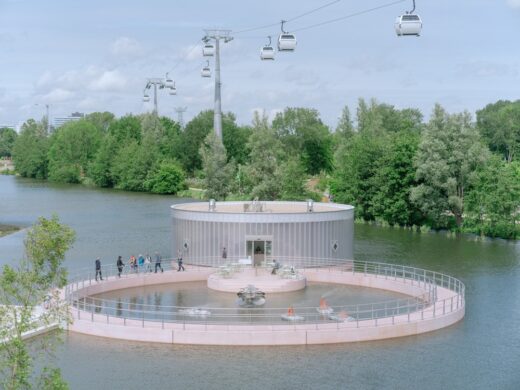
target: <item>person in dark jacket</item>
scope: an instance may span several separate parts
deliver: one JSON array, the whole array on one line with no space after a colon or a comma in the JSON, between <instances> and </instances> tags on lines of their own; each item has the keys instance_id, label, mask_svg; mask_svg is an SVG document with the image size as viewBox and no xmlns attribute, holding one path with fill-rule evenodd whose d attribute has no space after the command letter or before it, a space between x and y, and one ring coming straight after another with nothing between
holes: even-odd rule
<instances>
[{"instance_id":1,"label":"person in dark jacket","mask_svg":"<svg viewBox=\"0 0 520 390\"><path fill-rule=\"evenodd\" d=\"M118 271L118 277L121 277L121 274L123 270L124 265L125 265L122 260L122 256L118 256L117 263L116 263Z\"/></svg>"},{"instance_id":2,"label":"person in dark jacket","mask_svg":"<svg viewBox=\"0 0 520 390\"><path fill-rule=\"evenodd\" d=\"M183 271L185 271L185 269L183 265L183 260L182 255L180 255L177 260L178 266L178 270L177 270L178 272L182 270Z\"/></svg>"},{"instance_id":3,"label":"person in dark jacket","mask_svg":"<svg viewBox=\"0 0 520 390\"><path fill-rule=\"evenodd\" d=\"M157 269L159 268L163 273L163 267L162 269L161 263L162 259L160 254L157 252L155 252L155 273L157 273Z\"/></svg>"},{"instance_id":4,"label":"person in dark jacket","mask_svg":"<svg viewBox=\"0 0 520 390\"><path fill-rule=\"evenodd\" d=\"M98 281L98 274L99 276L101 281L102 279L103 281L101 267L101 262L99 256L95 261L95 272L96 270L95 276L95 280Z\"/></svg>"}]
</instances>

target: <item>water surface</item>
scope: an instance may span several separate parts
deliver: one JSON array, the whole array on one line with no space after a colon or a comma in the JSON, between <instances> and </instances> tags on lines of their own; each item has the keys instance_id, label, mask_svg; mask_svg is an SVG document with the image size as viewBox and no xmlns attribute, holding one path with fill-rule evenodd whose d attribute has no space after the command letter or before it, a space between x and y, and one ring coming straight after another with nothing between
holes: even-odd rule
<instances>
[{"instance_id":1,"label":"water surface","mask_svg":"<svg viewBox=\"0 0 520 390\"><path fill-rule=\"evenodd\" d=\"M501 240L477 240L466 236L449 238L442 234L417 234L403 229L385 229L357 224L355 235L355 255L357 259L411 265L449 274L466 283L466 318L452 327L424 335L384 341L318 346L276 347L229 347L162 345L121 341L70 334L58 352L59 364L72 389L170 389L418 389L520 389L520 243ZM129 255L157 249L167 255L169 251L168 235L170 230L169 205L180 200L171 197L84 188L80 186L56 185L0 175L0 223L28 226L40 215L50 216L53 212L77 231L77 243L67 256L67 265L72 269L93 265L93 259L98 255L106 262L115 262L116 255ZM24 231L0 239L0 264L21 256Z\"/></svg>"}]
</instances>

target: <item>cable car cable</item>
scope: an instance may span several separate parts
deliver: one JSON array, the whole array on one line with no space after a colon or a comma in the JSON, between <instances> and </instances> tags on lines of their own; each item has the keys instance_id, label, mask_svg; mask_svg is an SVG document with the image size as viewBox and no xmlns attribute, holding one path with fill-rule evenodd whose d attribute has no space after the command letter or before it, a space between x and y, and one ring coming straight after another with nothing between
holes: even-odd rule
<instances>
[{"instance_id":1,"label":"cable car cable","mask_svg":"<svg viewBox=\"0 0 520 390\"><path fill-rule=\"evenodd\" d=\"M302 14L296 16L292 18L285 20L286 22L290 22L311 14L325 8L342 1L343 0L335 0L314 9L308 11ZM277 26L279 25L279 21L278 23L273 23L260 26L246 29L233 32L233 35L241 34L241 33L259 30Z\"/></svg>"},{"instance_id":2,"label":"cable car cable","mask_svg":"<svg viewBox=\"0 0 520 390\"><path fill-rule=\"evenodd\" d=\"M342 17L336 18L318 23L308 26L292 30L292 32L297 32L307 30L336 22L354 17L372 12L398 4L408 0L398 0L393 2L388 3L375 7L364 10L347 15Z\"/></svg>"}]
</instances>

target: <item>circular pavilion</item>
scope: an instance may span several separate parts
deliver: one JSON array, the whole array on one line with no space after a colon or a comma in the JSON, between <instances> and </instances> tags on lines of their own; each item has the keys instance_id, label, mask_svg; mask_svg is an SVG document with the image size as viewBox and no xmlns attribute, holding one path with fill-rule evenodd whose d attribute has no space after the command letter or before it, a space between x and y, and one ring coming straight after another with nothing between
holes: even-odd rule
<instances>
[{"instance_id":1,"label":"circular pavilion","mask_svg":"<svg viewBox=\"0 0 520 390\"><path fill-rule=\"evenodd\" d=\"M296 266L309 266L315 258L316 266L327 265L327 259L336 260L353 259L354 206L328 203L274 201L270 202L216 202L212 200L208 202L185 203L171 206L173 228L172 233L172 256L182 256L187 263L205 266L214 266L229 261L257 266L277 260Z\"/></svg>"}]
</instances>

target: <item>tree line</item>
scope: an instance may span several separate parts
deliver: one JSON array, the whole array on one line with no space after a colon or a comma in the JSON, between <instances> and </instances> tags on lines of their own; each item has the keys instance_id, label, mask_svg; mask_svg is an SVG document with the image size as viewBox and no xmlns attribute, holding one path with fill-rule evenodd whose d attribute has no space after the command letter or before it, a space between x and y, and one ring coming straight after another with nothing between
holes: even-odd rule
<instances>
[{"instance_id":1,"label":"tree line","mask_svg":"<svg viewBox=\"0 0 520 390\"><path fill-rule=\"evenodd\" d=\"M344 108L337 129L331 129L323 123L317 110L306 108L287 108L271 121L264 115L256 114L251 125L239 126L233 113L223 115L223 141L213 135L213 111L198 113L183 129L171 119L150 114L117 118L109 112L89 114L79 121L70 122L48 135L45 121L28 120L13 141L13 134L0 130L0 151L13 157L17 173L22 176L69 183L81 183L118 189L168 194L189 194L187 187L203 188L206 198L225 199L300 200L311 198L319 200L327 192L337 202L354 204L357 218L398 226L417 227L463 231L496 237L515 238L519 235L520 199L520 102L499 101L476 112L476 121L467 112L451 114L437 104L428 121L424 121L423 114L414 108L397 109L391 105L360 99L353 119L348 107Z\"/></svg>"}]
</instances>

